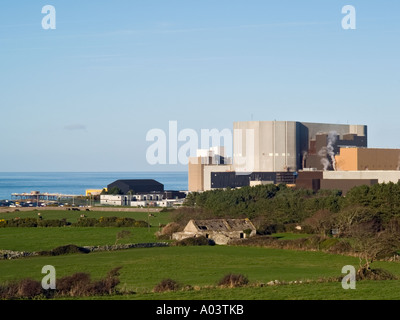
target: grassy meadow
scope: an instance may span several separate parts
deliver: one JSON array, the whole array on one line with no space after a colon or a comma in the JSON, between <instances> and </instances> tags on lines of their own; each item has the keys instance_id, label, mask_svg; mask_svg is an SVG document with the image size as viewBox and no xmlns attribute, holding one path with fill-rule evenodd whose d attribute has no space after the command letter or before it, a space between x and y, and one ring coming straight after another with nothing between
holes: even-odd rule
<instances>
[{"instance_id":1,"label":"grassy meadow","mask_svg":"<svg viewBox=\"0 0 400 320\"><path fill-rule=\"evenodd\" d=\"M343 290L340 282L318 283L320 278L341 277L341 268L346 265L358 266L359 258L318 252L287 250L253 247L227 246L188 246L186 247L173 247L138 249L55 256L42 256L11 260L0 260L0 283L25 278L40 280L43 276L40 271L44 265L52 265L56 268L57 278L79 272L90 272L92 279L101 279L110 270L121 265L119 291L128 293L123 295L83 298L88 299L173 300L227 300L231 299L252 300L311 299L400 299L400 281L357 281L357 290ZM130 238L124 239L118 243L138 243L158 241L154 234L159 229L157 225L169 222L169 214L160 212L149 218L152 228L79 227L41 228L0 228L0 249L27 251L49 250L61 245L72 244L81 246L92 245L114 244L117 232L121 230L129 230L133 233ZM219 280L228 273L238 273L248 277L250 284L244 288L222 289L216 286ZM192 289L161 293L152 293L153 288L162 280L168 278L175 280L185 286L190 285ZM128 217L147 221L147 212L84 212L89 217L113 216ZM45 211L41 213L44 219L66 219L71 222L76 221L83 212L59 211ZM400 277L400 262L374 262L373 266L385 269ZM10 219L17 214L21 217L37 217L37 211L2 214L1 218ZM271 286L261 285L273 280L286 281L303 281L302 284ZM277 234L282 240L298 237L302 235Z\"/></svg>"}]
</instances>

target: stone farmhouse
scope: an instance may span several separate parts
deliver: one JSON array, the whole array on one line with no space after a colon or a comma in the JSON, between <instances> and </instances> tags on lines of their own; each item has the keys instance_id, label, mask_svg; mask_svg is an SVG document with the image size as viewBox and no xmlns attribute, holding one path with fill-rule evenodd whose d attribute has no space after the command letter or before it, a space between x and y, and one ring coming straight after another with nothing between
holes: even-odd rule
<instances>
[{"instance_id":1,"label":"stone farmhouse","mask_svg":"<svg viewBox=\"0 0 400 320\"><path fill-rule=\"evenodd\" d=\"M210 220L190 220L182 232L177 232L172 235L172 239L177 240L182 240L187 238L203 236L211 240L220 245L228 244L229 241L235 239L241 239L254 236L256 233L256 229L253 224L249 219L212 219Z\"/></svg>"}]
</instances>

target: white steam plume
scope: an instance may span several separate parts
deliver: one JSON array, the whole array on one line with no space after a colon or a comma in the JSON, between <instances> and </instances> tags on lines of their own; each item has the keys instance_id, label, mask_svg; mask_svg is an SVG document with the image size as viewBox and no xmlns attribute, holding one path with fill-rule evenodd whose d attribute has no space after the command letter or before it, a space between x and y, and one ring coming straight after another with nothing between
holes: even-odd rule
<instances>
[{"instance_id":1,"label":"white steam plume","mask_svg":"<svg viewBox=\"0 0 400 320\"><path fill-rule=\"evenodd\" d=\"M337 138L337 132L333 131L329 132L327 140L327 152L329 156L331 159L332 166L334 171L336 171L336 164L334 150L334 146L336 142Z\"/></svg>"},{"instance_id":2,"label":"white steam plume","mask_svg":"<svg viewBox=\"0 0 400 320\"><path fill-rule=\"evenodd\" d=\"M337 134L335 131L331 131L328 135L327 140L327 145L326 147L322 147L321 150L319 150L318 154L321 158L321 163L323 166L323 171L327 171L331 164L334 171L335 169L336 171L336 164L334 150L334 146L336 142L337 138Z\"/></svg>"}]
</instances>

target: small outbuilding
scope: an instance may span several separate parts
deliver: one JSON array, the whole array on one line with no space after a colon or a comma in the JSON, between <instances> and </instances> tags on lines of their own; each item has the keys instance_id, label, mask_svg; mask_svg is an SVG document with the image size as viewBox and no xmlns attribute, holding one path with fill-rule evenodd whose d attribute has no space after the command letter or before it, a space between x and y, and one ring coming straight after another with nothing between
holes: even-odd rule
<instances>
[{"instance_id":1,"label":"small outbuilding","mask_svg":"<svg viewBox=\"0 0 400 320\"><path fill-rule=\"evenodd\" d=\"M190 220L182 232L173 233L172 239L177 240L182 240L187 238L203 236L213 241L217 244L228 244L229 241L235 239L241 239L251 237L256 234L256 229L252 222L248 219L212 219L208 220Z\"/></svg>"}]
</instances>

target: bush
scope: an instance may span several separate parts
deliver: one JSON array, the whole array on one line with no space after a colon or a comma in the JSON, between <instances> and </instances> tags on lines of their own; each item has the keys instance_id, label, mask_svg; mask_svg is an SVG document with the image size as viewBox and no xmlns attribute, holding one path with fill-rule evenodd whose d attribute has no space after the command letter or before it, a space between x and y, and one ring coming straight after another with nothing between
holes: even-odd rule
<instances>
[{"instance_id":1,"label":"bush","mask_svg":"<svg viewBox=\"0 0 400 320\"><path fill-rule=\"evenodd\" d=\"M44 290L43 290L40 282L27 278L28 279L23 279L17 282L13 282L0 286L0 299L32 299L39 295L43 294Z\"/></svg>"},{"instance_id":2,"label":"bush","mask_svg":"<svg viewBox=\"0 0 400 320\"><path fill-rule=\"evenodd\" d=\"M42 292L42 287L40 282L30 279L24 279L18 283L18 290L17 295L18 297L31 299L41 294Z\"/></svg>"},{"instance_id":3,"label":"bush","mask_svg":"<svg viewBox=\"0 0 400 320\"><path fill-rule=\"evenodd\" d=\"M135 219L127 217L122 217L124 218L117 218L115 222L115 226L118 227L131 227L136 226L137 221Z\"/></svg>"},{"instance_id":4,"label":"bush","mask_svg":"<svg viewBox=\"0 0 400 320\"><path fill-rule=\"evenodd\" d=\"M340 239L340 240L328 248L327 251L331 253L338 254L348 254L353 252L354 251L350 243L346 240Z\"/></svg>"},{"instance_id":5,"label":"bush","mask_svg":"<svg viewBox=\"0 0 400 320\"><path fill-rule=\"evenodd\" d=\"M65 220L67 219L55 220L43 220L42 217L36 218L21 218L17 217L13 219L5 221L5 219L1 220L0 226L5 227L60 227L69 225L71 224Z\"/></svg>"},{"instance_id":6,"label":"bush","mask_svg":"<svg viewBox=\"0 0 400 320\"><path fill-rule=\"evenodd\" d=\"M175 222L170 222L172 223L169 223L161 229L161 231L156 234L158 239L162 239L164 240L171 239L173 233L182 231L183 229L183 227L179 224Z\"/></svg>"},{"instance_id":7,"label":"bush","mask_svg":"<svg viewBox=\"0 0 400 320\"><path fill-rule=\"evenodd\" d=\"M94 227L97 223L98 222L97 219L93 218L79 218L77 222L72 224L73 226L80 227Z\"/></svg>"},{"instance_id":8,"label":"bush","mask_svg":"<svg viewBox=\"0 0 400 320\"><path fill-rule=\"evenodd\" d=\"M7 224L6 227L37 227L38 223L38 219L34 218L22 218L22 219L17 217L11 220L7 220Z\"/></svg>"},{"instance_id":9,"label":"bush","mask_svg":"<svg viewBox=\"0 0 400 320\"><path fill-rule=\"evenodd\" d=\"M373 269L361 268L361 269L357 271L356 278L357 282L359 280L397 280L398 278L390 272L386 270L382 269Z\"/></svg>"},{"instance_id":10,"label":"bush","mask_svg":"<svg viewBox=\"0 0 400 320\"><path fill-rule=\"evenodd\" d=\"M39 220L37 224L38 227L62 227L72 224L68 222L67 223L66 219L62 219L60 220Z\"/></svg>"},{"instance_id":11,"label":"bush","mask_svg":"<svg viewBox=\"0 0 400 320\"><path fill-rule=\"evenodd\" d=\"M215 244L212 240L208 239L203 236L199 236L201 237L191 237L175 242L175 245L178 246L194 246L209 245L213 245Z\"/></svg>"},{"instance_id":12,"label":"bush","mask_svg":"<svg viewBox=\"0 0 400 320\"><path fill-rule=\"evenodd\" d=\"M87 295L91 290L91 284L90 275L86 273L79 272L74 274L70 276L66 276L58 280L57 281L57 294L63 296L80 296Z\"/></svg>"},{"instance_id":13,"label":"bush","mask_svg":"<svg viewBox=\"0 0 400 320\"><path fill-rule=\"evenodd\" d=\"M135 221L134 226L135 227L143 227L141 228L149 227L149 224L147 222L143 221Z\"/></svg>"},{"instance_id":14,"label":"bush","mask_svg":"<svg viewBox=\"0 0 400 320\"><path fill-rule=\"evenodd\" d=\"M153 291L157 293L159 293L169 291L175 291L180 289L181 287L181 286L177 281L170 279L164 279L158 284L154 287Z\"/></svg>"},{"instance_id":15,"label":"bush","mask_svg":"<svg viewBox=\"0 0 400 320\"><path fill-rule=\"evenodd\" d=\"M38 252L39 255L46 256L55 256L68 254L83 253L88 253L91 251L90 250L85 248L70 244L70 245L61 246L51 250L52 251L42 251Z\"/></svg>"},{"instance_id":16,"label":"bush","mask_svg":"<svg viewBox=\"0 0 400 320\"><path fill-rule=\"evenodd\" d=\"M144 221L136 221L135 219L127 217L117 217L100 217L99 219L82 217L78 219L77 223L72 224L73 226L82 227L148 227L148 223Z\"/></svg>"},{"instance_id":17,"label":"bush","mask_svg":"<svg viewBox=\"0 0 400 320\"><path fill-rule=\"evenodd\" d=\"M116 287L120 282L118 278L121 267L117 267L108 272L106 277L97 281L92 282L89 274L85 273L76 273L70 276L64 277L57 281L57 294L63 296L86 296L101 295L112 294L116 292Z\"/></svg>"},{"instance_id":18,"label":"bush","mask_svg":"<svg viewBox=\"0 0 400 320\"><path fill-rule=\"evenodd\" d=\"M248 278L245 276L241 274L227 274L218 282L218 286L233 288L237 287L241 287L247 285L249 282Z\"/></svg>"}]
</instances>

